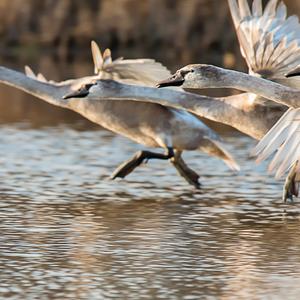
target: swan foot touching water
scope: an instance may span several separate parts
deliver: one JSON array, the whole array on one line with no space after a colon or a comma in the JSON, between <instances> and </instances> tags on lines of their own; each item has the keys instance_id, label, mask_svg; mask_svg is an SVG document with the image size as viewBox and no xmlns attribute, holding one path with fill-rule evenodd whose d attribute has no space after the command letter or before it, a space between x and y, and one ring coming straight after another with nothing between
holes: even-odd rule
<instances>
[{"instance_id":1,"label":"swan foot touching water","mask_svg":"<svg viewBox=\"0 0 300 300\"><path fill-rule=\"evenodd\" d=\"M199 181L200 176L193 170L187 166L183 159L181 155L183 153L180 151L175 151L175 153L174 157L171 158L171 162L176 169L180 176L182 176L189 184L193 185L196 189L200 189L201 188L201 184Z\"/></svg>"},{"instance_id":2,"label":"swan foot touching water","mask_svg":"<svg viewBox=\"0 0 300 300\"><path fill-rule=\"evenodd\" d=\"M174 152L173 148L168 148L166 154L157 153L149 151L142 150L135 153L133 157L121 164L114 172L111 176L111 179L114 179L118 177L120 178L124 178L132 172L137 167L151 159L155 159L166 160L170 159L174 156Z\"/></svg>"},{"instance_id":3,"label":"swan foot touching water","mask_svg":"<svg viewBox=\"0 0 300 300\"><path fill-rule=\"evenodd\" d=\"M134 171L134 169L151 159L169 160L173 165L181 176L190 184L194 186L195 188L199 189L200 187L199 179L199 175L194 171L187 166L181 156L181 151L177 151L172 148L167 148L166 154L157 153L149 151L145 151L145 150L137 152L133 157L123 163L115 170L111 176L112 181L117 178L124 178L132 172Z\"/></svg>"},{"instance_id":4,"label":"swan foot touching water","mask_svg":"<svg viewBox=\"0 0 300 300\"><path fill-rule=\"evenodd\" d=\"M268 171L276 173L276 179L287 173L283 194L284 201L298 195L300 176L300 167L298 162L300 154L300 60L300 24L297 16L288 16L286 7L282 1L270 0L264 8L262 0L252 0L252 8L247 0L228 0L229 7L240 44L241 52L247 63L249 70L249 74L224 69L209 65L199 64L188 65L180 69L172 76L158 83L157 87L177 86L186 89L219 88L232 88L248 92L225 100L226 104L232 102L232 108L225 109L232 119L230 125L255 138L261 140L253 152L253 156L258 156L257 162L264 160L275 154ZM224 115L219 117L222 123L228 123L229 118ZM249 121L245 123L245 115L249 117ZM237 115L233 108L238 109ZM248 127L242 127L246 123Z\"/></svg>"},{"instance_id":5,"label":"swan foot touching water","mask_svg":"<svg viewBox=\"0 0 300 300\"><path fill-rule=\"evenodd\" d=\"M293 196L294 196L298 197L299 193L299 189L300 177L298 173L297 172L298 167L299 169L298 163L299 165L298 161L296 162L295 162L288 174L285 180L282 198L284 202L287 202L287 200L293 201Z\"/></svg>"},{"instance_id":6,"label":"swan foot touching water","mask_svg":"<svg viewBox=\"0 0 300 300\"><path fill-rule=\"evenodd\" d=\"M239 166L232 157L223 147L217 134L200 120L192 114L188 110L202 116L207 112L207 104L215 101L222 107L227 105L217 99L190 94L183 91L161 90L154 88L157 81L172 75L165 67L151 59L124 60L120 59L113 61L107 58L111 51L106 51L106 59L102 57L98 47L93 41L92 50L95 65L96 75L59 82L49 81L41 74L37 75L28 67L25 68L25 74L0 66L0 83L9 85L33 95L51 104L75 111L91 121L98 124L107 129L124 136L144 146L154 148L169 149L166 154L160 154L147 151L141 151L132 158L124 163L113 173L112 178L125 177L142 163L149 159L158 159L169 160L183 178L196 188L200 187L198 174L188 167L181 157L182 151L201 151L211 156L219 158L232 170L239 170Z\"/></svg>"},{"instance_id":7,"label":"swan foot touching water","mask_svg":"<svg viewBox=\"0 0 300 300\"><path fill-rule=\"evenodd\" d=\"M254 152L262 160L277 152L271 164L270 170L276 171L277 178L290 171L285 183L283 198L286 199L298 194L300 171L298 164L300 149L300 125L299 121L300 111L300 82L299 78L300 46L299 34L300 26L297 17L287 18L285 5L275 0L271 0L263 10L262 0L253 0L252 11L246 0L228 0L229 5L243 54L246 60L251 75L207 65L189 65L179 70L171 77L169 71L159 63L149 59L135 60L111 60L110 51L105 51L103 56L95 43L91 43L96 75L58 83L46 81L43 76L35 76L31 71L25 75L0 66L0 82L13 86L55 105L70 109L81 114L90 120L147 147L174 149L173 154L158 154L147 151L142 151L123 164L114 172L113 177L125 177L146 160L152 158L170 160L181 176L194 186L199 187L199 176L185 164L181 157L181 151L192 151L199 150L221 159L233 170L239 169L233 158L221 145L217 134L191 113L229 125L256 139L263 139ZM215 99L185 92L182 89L220 88L237 88L248 93ZM158 87L176 86L180 90L152 88L158 83ZM262 138L280 117L283 116L268 134ZM287 107L291 108L285 115Z\"/></svg>"}]
</instances>

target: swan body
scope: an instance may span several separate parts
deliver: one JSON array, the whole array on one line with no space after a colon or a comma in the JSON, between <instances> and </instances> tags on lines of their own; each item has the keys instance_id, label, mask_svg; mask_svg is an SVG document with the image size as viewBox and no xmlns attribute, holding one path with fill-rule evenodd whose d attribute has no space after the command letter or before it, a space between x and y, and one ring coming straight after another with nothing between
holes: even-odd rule
<instances>
[{"instance_id":1,"label":"swan body","mask_svg":"<svg viewBox=\"0 0 300 300\"><path fill-rule=\"evenodd\" d=\"M198 176L195 172L187 167L181 157L182 150L201 150L213 156L221 158L231 168L237 170L239 167L231 156L222 146L218 135L195 116L178 106L167 106L160 103L151 103L144 101L142 92L138 102L133 100L128 97L121 100L120 89L116 89L117 85L127 87L127 92L137 87L141 93L144 85L154 86L157 78L163 78L170 75L169 71L160 64L150 59L132 60L119 59L113 62L108 49L102 55L97 45L92 42L92 49L96 75L60 82L47 81L43 75L35 75L29 67L25 68L26 75L0 66L0 82L13 86L52 104L73 110L94 122L110 130L148 147L157 147L165 149L166 154L158 154L147 151L143 151L124 164L113 174L113 178L118 177L125 177L146 159L156 158L161 159L169 159L183 177L195 187L199 187ZM109 90L110 96L106 97L103 93L100 101L93 101L88 98L81 98L63 99L63 95L75 93L81 96L88 95L88 90L92 88L97 81ZM181 97L185 97L185 92L177 92ZM149 87L153 91L157 91L157 89ZM117 80L118 84L113 80Z\"/></svg>"}]
</instances>

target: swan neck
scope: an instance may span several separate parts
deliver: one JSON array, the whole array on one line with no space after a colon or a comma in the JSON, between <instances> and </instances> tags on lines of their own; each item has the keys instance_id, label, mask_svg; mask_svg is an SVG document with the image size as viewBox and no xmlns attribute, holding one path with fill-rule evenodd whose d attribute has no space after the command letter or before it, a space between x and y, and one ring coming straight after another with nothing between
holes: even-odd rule
<instances>
[{"instance_id":1,"label":"swan neck","mask_svg":"<svg viewBox=\"0 0 300 300\"><path fill-rule=\"evenodd\" d=\"M233 104L232 101L225 101L228 99L219 99L176 90L168 88L164 88L158 89L150 87L145 87L132 85L120 84L116 82L109 82L109 84L103 81L98 83L99 90L93 95L89 95L90 100L108 99L113 100L119 100L124 99L136 101L150 102L173 108L186 110L201 117L232 126L245 133L257 138L257 134L254 129L249 130L249 123L253 118L253 113L248 113L238 106Z\"/></svg>"},{"instance_id":2,"label":"swan neck","mask_svg":"<svg viewBox=\"0 0 300 300\"><path fill-rule=\"evenodd\" d=\"M232 88L252 93L290 107L300 107L300 90L293 89L265 79L247 74L231 70L227 70L224 80L225 84L225 87Z\"/></svg>"}]
</instances>

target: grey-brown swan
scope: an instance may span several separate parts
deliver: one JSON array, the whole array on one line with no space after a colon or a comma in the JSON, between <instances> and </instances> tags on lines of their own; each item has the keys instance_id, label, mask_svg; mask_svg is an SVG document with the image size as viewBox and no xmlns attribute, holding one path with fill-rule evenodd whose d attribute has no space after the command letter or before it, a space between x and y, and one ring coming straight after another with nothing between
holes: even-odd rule
<instances>
[{"instance_id":1,"label":"grey-brown swan","mask_svg":"<svg viewBox=\"0 0 300 300\"><path fill-rule=\"evenodd\" d=\"M300 26L297 16L287 17L286 7L281 1L278 5L278 0L270 0L263 10L262 0L253 0L251 10L246 0L228 0L230 9L240 44L242 54L245 58L249 69L249 75L208 65L189 65L179 70L170 78L159 83L159 87L168 86L179 86L183 88L233 88L249 92L243 95L233 96L231 100L235 109L238 101L241 109L245 114L252 114L253 118L245 125L244 118L236 115L235 110L231 111L233 120L230 125L255 138L262 139L261 132L271 128L276 117L284 112L284 107L291 107L260 142L253 153L258 156L258 162L265 159L277 151L269 169L275 171L278 178L290 169L285 185L283 198L292 198L293 194L298 196L298 186L300 178L300 166L297 162L300 154L299 144L300 110L294 108L300 107L300 75L300 67ZM221 122L227 123L226 119L219 118ZM259 133L253 135L253 128ZM285 87L276 83L284 84ZM259 124L260 129L255 124ZM273 81L263 80L268 79Z\"/></svg>"},{"instance_id":2,"label":"grey-brown swan","mask_svg":"<svg viewBox=\"0 0 300 300\"><path fill-rule=\"evenodd\" d=\"M92 42L92 51L95 67L95 75L61 82L47 81L44 76L40 74L36 76L29 67L25 68L26 75L0 66L0 82L13 86L52 104L75 111L92 121L110 130L148 147L156 147L165 149L165 154L148 151L141 151L135 154L132 158L120 165L112 175L112 178L124 177L130 173L143 162L150 159L157 159L170 160L180 174L191 184L198 188L200 187L198 174L187 166L181 156L184 150L200 150L222 159L231 169L238 170L238 166L231 156L221 145L218 135L195 116L178 106L171 107L155 103L149 103L143 99L143 86L154 86L157 80L170 75L169 71L159 63L151 59L135 59L131 60L119 59L112 61L110 51L106 50L102 55L96 43ZM98 79L98 86L102 86L101 101L93 101L89 98L78 98L87 96ZM122 96L132 92L134 90L139 90L141 95L138 102L131 100L129 96L121 101L111 101L112 98L121 100ZM172 91L171 95L186 98L188 94L181 92ZM161 91L148 87L155 94L160 95ZM62 97L70 94L77 98L67 99ZM120 90L120 86L123 87L123 95Z\"/></svg>"}]
</instances>

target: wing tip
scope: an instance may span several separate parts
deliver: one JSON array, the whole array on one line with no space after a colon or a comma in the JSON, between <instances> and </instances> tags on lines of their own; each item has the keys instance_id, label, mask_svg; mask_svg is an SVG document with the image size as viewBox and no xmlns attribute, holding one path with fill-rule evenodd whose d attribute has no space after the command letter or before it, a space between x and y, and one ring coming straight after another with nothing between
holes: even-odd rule
<instances>
[{"instance_id":1,"label":"wing tip","mask_svg":"<svg viewBox=\"0 0 300 300\"><path fill-rule=\"evenodd\" d=\"M98 73L102 70L103 64L103 57L99 46L93 39L91 42L91 48L92 56L94 64L94 73L96 74L100 74Z\"/></svg>"}]
</instances>

